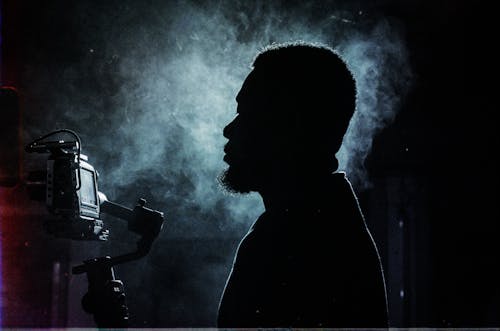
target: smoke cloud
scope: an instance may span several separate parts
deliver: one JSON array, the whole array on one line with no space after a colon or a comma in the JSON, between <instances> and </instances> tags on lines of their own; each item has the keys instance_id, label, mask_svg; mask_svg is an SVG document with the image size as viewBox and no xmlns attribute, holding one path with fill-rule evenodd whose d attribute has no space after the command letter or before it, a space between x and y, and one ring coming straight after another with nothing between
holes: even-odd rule
<instances>
[{"instance_id":1,"label":"smoke cloud","mask_svg":"<svg viewBox=\"0 0 500 331\"><path fill-rule=\"evenodd\" d=\"M238 240L264 209L258 195L236 196L225 193L220 189L216 179L225 166L222 160L225 140L222 135L223 128L236 115L235 97L256 54L268 44L301 40L325 44L337 50L347 63L356 78L358 90L357 110L337 156L340 164L359 190L369 183L363 163L370 151L373 137L392 121L408 85L410 74L403 38L397 23L355 7L338 7L334 1L309 2L288 7L278 2L241 2L223 1L201 4L188 1L138 3L133 1L101 2L81 1L64 14L71 18L70 28L75 42L70 56L56 62L33 61L24 73L34 94L26 105L42 109L27 111L26 140L56 128L68 127L81 133L84 152L101 174L100 188L111 200L132 206L138 197L145 197L153 208L164 211L169 223L150 256L139 264L124 267L133 307L146 317L143 326L209 326L214 324L218 297L223 287ZM111 241L107 248L121 250L122 246ZM181 240L196 243L189 246L181 244ZM134 241L124 233L122 240Z\"/></svg>"}]
</instances>

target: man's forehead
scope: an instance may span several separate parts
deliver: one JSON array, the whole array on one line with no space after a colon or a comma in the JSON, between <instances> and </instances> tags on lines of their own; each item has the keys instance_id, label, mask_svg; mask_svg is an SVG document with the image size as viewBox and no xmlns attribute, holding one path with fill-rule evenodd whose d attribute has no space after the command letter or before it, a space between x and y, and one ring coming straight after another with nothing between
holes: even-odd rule
<instances>
[{"instance_id":1,"label":"man's forehead","mask_svg":"<svg viewBox=\"0 0 500 331\"><path fill-rule=\"evenodd\" d=\"M244 81L241 88L236 97L236 100L238 103L245 102L252 93L252 90L255 86L255 69L253 69L247 76Z\"/></svg>"},{"instance_id":2,"label":"man's forehead","mask_svg":"<svg viewBox=\"0 0 500 331\"><path fill-rule=\"evenodd\" d=\"M236 97L236 101L239 103L253 103L257 102L261 99L265 98L266 84L266 80L263 76L261 71L253 69L246 78L239 92Z\"/></svg>"}]
</instances>

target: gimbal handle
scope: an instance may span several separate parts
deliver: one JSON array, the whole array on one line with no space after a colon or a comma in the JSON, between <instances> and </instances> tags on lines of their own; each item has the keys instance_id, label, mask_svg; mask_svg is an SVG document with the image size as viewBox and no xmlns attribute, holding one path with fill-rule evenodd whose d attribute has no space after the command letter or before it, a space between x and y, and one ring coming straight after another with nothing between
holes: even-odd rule
<instances>
[{"instance_id":1,"label":"gimbal handle","mask_svg":"<svg viewBox=\"0 0 500 331\"><path fill-rule=\"evenodd\" d=\"M103 267L109 267L141 258L148 254L154 241L163 227L164 219L163 213L155 210L150 209L145 207L146 199L139 199L137 204L133 210L115 203L108 201L105 196L100 194L101 201L101 211L108 214L128 221L128 229L142 236L137 243L136 251L114 257L109 257L101 261ZM88 263L83 264L72 268L72 274L80 274L88 271Z\"/></svg>"},{"instance_id":2,"label":"gimbal handle","mask_svg":"<svg viewBox=\"0 0 500 331\"><path fill-rule=\"evenodd\" d=\"M128 327L128 309L125 300L125 295L123 283L115 278L113 266L141 258L148 254L154 241L163 227L164 218L163 213L145 207L146 200L140 199L133 210L107 200L104 194L98 192L101 203L100 207L102 212L128 221L128 229L142 236L141 237L134 252L113 257L109 256L87 260L81 265L72 268L72 274L87 273L88 283L88 291L82 299L82 305L85 311L93 315L96 323L99 327L109 328Z\"/></svg>"},{"instance_id":3,"label":"gimbal handle","mask_svg":"<svg viewBox=\"0 0 500 331\"><path fill-rule=\"evenodd\" d=\"M108 266L109 257L103 257L85 261L88 283L88 292L82 297L82 307L87 313L92 314L96 323L99 328L124 328L128 327L128 306L127 308L123 282L115 278L113 267Z\"/></svg>"}]
</instances>

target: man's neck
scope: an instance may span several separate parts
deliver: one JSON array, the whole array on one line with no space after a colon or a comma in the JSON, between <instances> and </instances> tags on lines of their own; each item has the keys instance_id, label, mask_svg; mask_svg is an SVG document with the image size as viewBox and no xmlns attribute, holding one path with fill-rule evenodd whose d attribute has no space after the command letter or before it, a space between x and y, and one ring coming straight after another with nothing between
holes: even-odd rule
<instances>
[{"instance_id":1,"label":"man's neck","mask_svg":"<svg viewBox=\"0 0 500 331\"><path fill-rule=\"evenodd\" d=\"M296 178L291 179L275 180L272 185L267 186L258 191L262 197L266 211L277 210L295 209L300 208L310 208L319 205L329 190L332 174L326 174L321 176L313 176L298 179Z\"/></svg>"}]
</instances>

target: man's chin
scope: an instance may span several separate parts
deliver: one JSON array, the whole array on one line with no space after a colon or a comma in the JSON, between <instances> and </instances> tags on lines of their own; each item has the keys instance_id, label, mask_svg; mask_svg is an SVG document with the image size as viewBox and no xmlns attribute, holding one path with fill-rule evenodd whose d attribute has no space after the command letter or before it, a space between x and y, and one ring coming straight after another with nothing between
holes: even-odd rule
<instances>
[{"instance_id":1,"label":"man's chin","mask_svg":"<svg viewBox=\"0 0 500 331\"><path fill-rule=\"evenodd\" d=\"M220 184L227 192L234 193L246 194L256 190L255 188L255 184L251 177L243 171L236 170L233 166L229 166L229 168L224 171L219 175L218 179Z\"/></svg>"}]
</instances>

